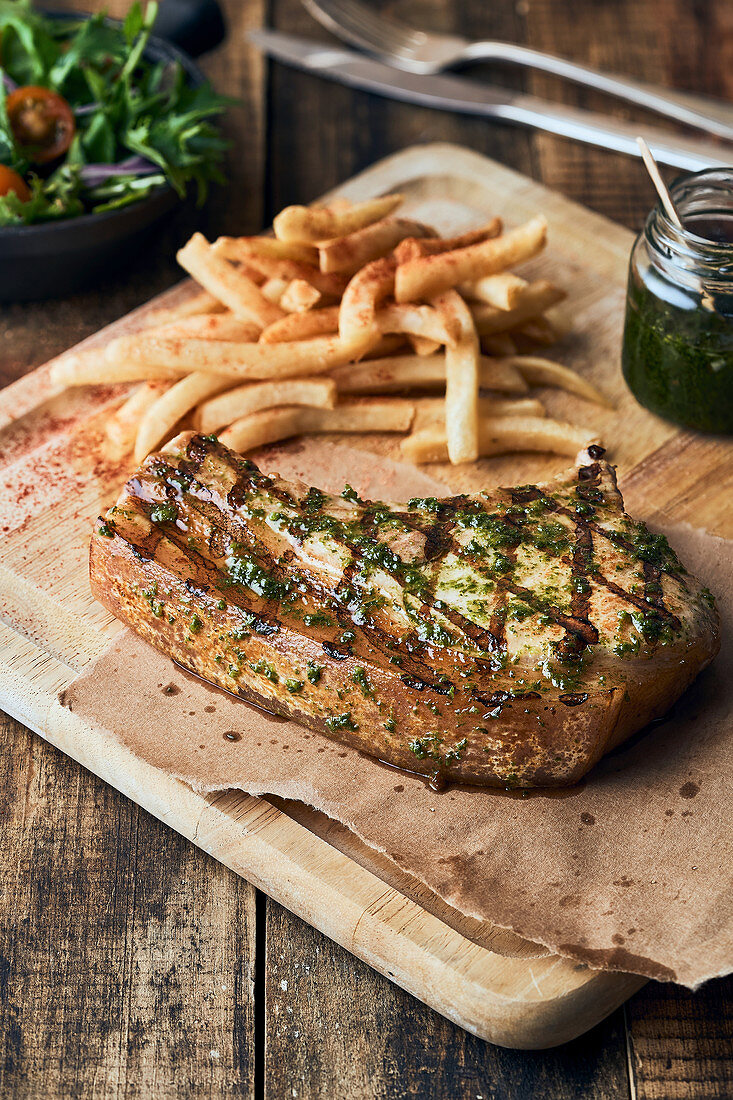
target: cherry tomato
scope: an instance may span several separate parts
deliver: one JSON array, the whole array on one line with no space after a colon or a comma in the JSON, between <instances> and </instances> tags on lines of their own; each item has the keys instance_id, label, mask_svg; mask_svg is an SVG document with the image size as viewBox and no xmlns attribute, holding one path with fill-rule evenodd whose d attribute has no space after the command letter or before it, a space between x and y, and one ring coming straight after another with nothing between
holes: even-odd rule
<instances>
[{"instance_id":1,"label":"cherry tomato","mask_svg":"<svg viewBox=\"0 0 733 1100\"><path fill-rule=\"evenodd\" d=\"M42 164L52 161L68 151L75 133L75 121L73 111L65 99L51 90L37 86L26 86L18 88L9 94L6 101L8 117L15 139L23 154L35 163Z\"/></svg>"},{"instance_id":2,"label":"cherry tomato","mask_svg":"<svg viewBox=\"0 0 733 1100\"><path fill-rule=\"evenodd\" d=\"M6 166L0 164L0 195L6 195L11 192L15 193L22 203L29 200L31 196L31 192L25 182L19 174Z\"/></svg>"}]
</instances>

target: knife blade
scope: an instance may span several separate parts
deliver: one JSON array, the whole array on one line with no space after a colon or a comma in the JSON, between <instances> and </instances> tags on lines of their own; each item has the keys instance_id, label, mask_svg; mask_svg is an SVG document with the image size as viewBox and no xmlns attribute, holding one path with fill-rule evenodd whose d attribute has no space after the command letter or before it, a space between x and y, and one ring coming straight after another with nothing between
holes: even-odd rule
<instances>
[{"instance_id":1,"label":"knife blade","mask_svg":"<svg viewBox=\"0 0 733 1100\"><path fill-rule=\"evenodd\" d=\"M715 166L730 166L733 162L732 147L694 137L680 136L656 127L626 122L593 112L550 102L522 93L451 75L420 75L400 70L351 50L266 29L249 32L249 39L266 54L284 63L352 87L386 97L433 108L486 117L537 129L638 158L637 135L645 138L658 163L692 172Z\"/></svg>"}]
</instances>

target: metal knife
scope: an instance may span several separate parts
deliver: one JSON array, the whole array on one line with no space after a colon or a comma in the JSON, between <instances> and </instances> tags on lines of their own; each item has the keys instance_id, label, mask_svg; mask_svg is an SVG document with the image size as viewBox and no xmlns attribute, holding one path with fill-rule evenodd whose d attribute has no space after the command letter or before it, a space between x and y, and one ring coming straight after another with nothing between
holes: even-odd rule
<instances>
[{"instance_id":1,"label":"metal knife","mask_svg":"<svg viewBox=\"0 0 733 1100\"><path fill-rule=\"evenodd\" d=\"M434 108L487 117L537 129L610 150L638 157L637 135L645 137L658 163L692 172L715 166L733 166L733 147L694 137L680 136L655 127L627 122L593 112L552 103L524 94L451 75L421 75L402 71L351 50L266 29L250 32L249 39L264 52L280 61L331 80L383 96Z\"/></svg>"}]
</instances>

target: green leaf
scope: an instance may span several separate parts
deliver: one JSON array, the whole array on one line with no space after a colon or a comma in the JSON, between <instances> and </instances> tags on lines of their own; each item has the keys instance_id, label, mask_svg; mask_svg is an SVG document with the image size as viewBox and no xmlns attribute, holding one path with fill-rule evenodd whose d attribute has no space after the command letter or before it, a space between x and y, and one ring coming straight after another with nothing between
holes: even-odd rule
<instances>
[{"instance_id":1,"label":"green leaf","mask_svg":"<svg viewBox=\"0 0 733 1100\"><path fill-rule=\"evenodd\" d=\"M162 173L143 177L119 176L99 186L88 194L94 203L95 212L101 213L110 210L118 209L136 202L145 197L152 191L157 189L166 184L166 176Z\"/></svg>"},{"instance_id":2,"label":"green leaf","mask_svg":"<svg viewBox=\"0 0 733 1100\"><path fill-rule=\"evenodd\" d=\"M28 0L0 0L0 63L11 78L19 84L43 84L48 70L58 55L59 47L49 30L48 21L35 11Z\"/></svg>"},{"instance_id":3,"label":"green leaf","mask_svg":"<svg viewBox=\"0 0 733 1100\"><path fill-rule=\"evenodd\" d=\"M2 78L4 70L0 69L0 163L18 170L19 156L17 152L14 138L8 118L6 104L6 95Z\"/></svg>"},{"instance_id":4,"label":"green leaf","mask_svg":"<svg viewBox=\"0 0 733 1100\"><path fill-rule=\"evenodd\" d=\"M135 70L141 59L148 42L158 11L157 1L153 0L147 7L140 31L135 42L131 47L129 54L119 75L119 80L127 80Z\"/></svg>"},{"instance_id":5,"label":"green leaf","mask_svg":"<svg viewBox=\"0 0 733 1100\"><path fill-rule=\"evenodd\" d=\"M81 145L87 163L114 163L116 159L116 138L114 129L109 120L101 111L92 116L89 126L81 138Z\"/></svg>"},{"instance_id":6,"label":"green leaf","mask_svg":"<svg viewBox=\"0 0 733 1100\"><path fill-rule=\"evenodd\" d=\"M144 22L141 5L138 0L131 7L123 21L123 32L128 46L131 46L137 36L143 28Z\"/></svg>"}]
</instances>

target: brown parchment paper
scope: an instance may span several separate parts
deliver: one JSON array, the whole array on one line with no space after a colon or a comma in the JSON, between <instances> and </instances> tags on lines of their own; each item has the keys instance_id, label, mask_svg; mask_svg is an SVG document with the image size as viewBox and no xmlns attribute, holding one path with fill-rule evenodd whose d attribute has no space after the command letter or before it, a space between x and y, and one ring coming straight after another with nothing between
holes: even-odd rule
<instances>
[{"instance_id":1,"label":"brown parchment paper","mask_svg":"<svg viewBox=\"0 0 733 1100\"><path fill-rule=\"evenodd\" d=\"M294 723L275 719L191 678L127 631L64 693L63 702L92 725L114 735L144 759L205 792L229 787L301 801L337 820L460 912L498 925L592 967L628 971L693 987L730 971L733 954L733 827L730 796L733 780L733 544L682 524L665 530L686 565L716 592L723 623L722 653L665 720L601 762L582 785L552 797L542 793L523 800L479 788L453 787L435 794L422 779L390 768ZM446 488L412 468L323 443L315 469L312 454L263 452L261 465L333 490L348 480L363 495L395 499Z\"/></svg>"}]
</instances>

